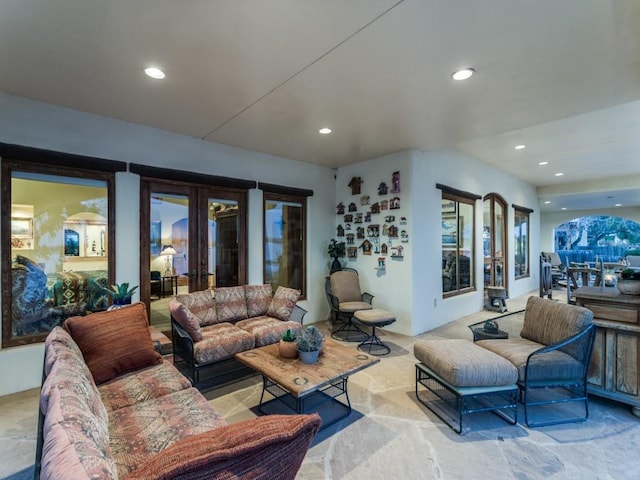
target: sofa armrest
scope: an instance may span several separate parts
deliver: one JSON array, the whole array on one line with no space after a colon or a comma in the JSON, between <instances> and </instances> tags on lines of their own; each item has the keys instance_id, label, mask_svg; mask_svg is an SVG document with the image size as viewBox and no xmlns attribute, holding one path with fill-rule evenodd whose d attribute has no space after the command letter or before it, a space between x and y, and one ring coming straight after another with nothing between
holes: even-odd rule
<instances>
[{"instance_id":1,"label":"sofa armrest","mask_svg":"<svg viewBox=\"0 0 640 480\"><path fill-rule=\"evenodd\" d=\"M296 304L289 318L290 321L293 321L302 324L304 316L307 314L307 310L301 307L297 304Z\"/></svg>"},{"instance_id":2,"label":"sofa armrest","mask_svg":"<svg viewBox=\"0 0 640 480\"><path fill-rule=\"evenodd\" d=\"M221 478L279 480L294 480L309 447L319 428L321 421L317 414L311 415L268 415L244 421L185 438L150 458L127 476L126 480L160 480L178 478Z\"/></svg>"}]
</instances>

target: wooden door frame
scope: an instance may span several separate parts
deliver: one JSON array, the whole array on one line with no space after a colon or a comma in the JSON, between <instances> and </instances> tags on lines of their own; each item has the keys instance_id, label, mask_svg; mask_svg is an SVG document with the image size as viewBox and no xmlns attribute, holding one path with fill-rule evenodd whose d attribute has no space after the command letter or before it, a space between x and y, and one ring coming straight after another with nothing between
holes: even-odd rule
<instances>
[{"instance_id":1,"label":"wooden door frame","mask_svg":"<svg viewBox=\"0 0 640 480\"><path fill-rule=\"evenodd\" d=\"M484 289L495 286L495 277L494 273L495 267L494 263L495 253L495 204L499 203L502 208L503 213L502 228L503 261L502 268L503 287L508 295L508 250L508 212L507 203L503 197L496 193L489 193L483 197L483 230L485 225L484 220L484 206L486 201L490 201L490 224L491 238L490 242L491 252L491 274L492 284L487 286L484 281L484 263L483 266L483 281Z\"/></svg>"}]
</instances>

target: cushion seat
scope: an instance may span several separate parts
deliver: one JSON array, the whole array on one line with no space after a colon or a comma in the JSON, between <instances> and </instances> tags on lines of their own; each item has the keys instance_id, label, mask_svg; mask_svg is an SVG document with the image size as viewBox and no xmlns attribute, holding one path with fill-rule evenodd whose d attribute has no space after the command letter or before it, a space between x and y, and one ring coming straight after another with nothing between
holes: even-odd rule
<instances>
[{"instance_id":1,"label":"cushion seat","mask_svg":"<svg viewBox=\"0 0 640 480\"><path fill-rule=\"evenodd\" d=\"M373 308L371 304L365 302L359 301L352 301L348 302L339 302L339 308L341 312L345 312L352 313L359 310L369 310Z\"/></svg>"},{"instance_id":2,"label":"cushion seat","mask_svg":"<svg viewBox=\"0 0 640 480\"><path fill-rule=\"evenodd\" d=\"M255 344L256 348L280 342L279 341L287 330L298 333L302 331L302 327L300 323L291 321L284 321L268 316L261 316L239 321L234 325L254 336Z\"/></svg>"},{"instance_id":3,"label":"cushion seat","mask_svg":"<svg viewBox=\"0 0 640 480\"><path fill-rule=\"evenodd\" d=\"M495 386L514 385L518 377L517 369L506 359L475 344L466 340L458 339L429 339L416 342L414 349L415 357L453 386L462 387Z\"/></svg>"},{"instance_id":4,"label":"cushion seat","mask_svg":"<svg viewBox=\"0 0 640 480\"><path fill-rule=\"evenodd\" d=\"M535 357L535 362L531 362L529 366L529 380L541 379L552 380L563 380L579 378L583 375L583 367L581 363L571 356L559 350L555 350ZM526 375L526 365L529 355L543 347L540 343L525 339L511 339L507 341L501 340L479 340L476 344L503 357L517 367L519 381L524 382Z\"/></svg>"},{"instance_id":5,"label":"cushion seat","mask_svg":"<svg viewBox=\"0 0 640 480\"><path fill-rule=\"evenodd\" d=\"M237 353L254 348L255 344L254 336L248 332L239 328L231 323L224 322L208 326L202 329L202 340L194 344L194 357L197 363L205 364L233 357Z\"/></svg>"}]
</instances>

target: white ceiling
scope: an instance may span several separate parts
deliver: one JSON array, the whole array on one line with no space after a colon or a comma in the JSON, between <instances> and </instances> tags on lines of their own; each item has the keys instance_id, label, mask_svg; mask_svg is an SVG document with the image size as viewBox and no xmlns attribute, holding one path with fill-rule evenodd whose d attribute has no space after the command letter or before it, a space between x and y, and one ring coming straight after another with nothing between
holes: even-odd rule
<instances>
[{"instance_id":1,"label":"white ceiling","mask_svg":"<svg viewBox=\"0 0 640 480\"><path fill-rule=\"evenodd\" d=\"M451 147L539 186L540 199L552 201L541 210L597 208L640 205L640 163L636 158L640 145L640 3L636 0L191 0L0 0L0 91L53 104L168 130L207 140L332 167L350 164L405 149L433 150ZM478 74L466 82L454 82L449 76L458 67L474 66ZM149 79L142 70L151 64L161 67L168 77L161 81ZM335 132L325 137L317 133L320 127L330 126ZM523 142L528 148L517 151L512 147Z\"/></svg>"}]
</instances>

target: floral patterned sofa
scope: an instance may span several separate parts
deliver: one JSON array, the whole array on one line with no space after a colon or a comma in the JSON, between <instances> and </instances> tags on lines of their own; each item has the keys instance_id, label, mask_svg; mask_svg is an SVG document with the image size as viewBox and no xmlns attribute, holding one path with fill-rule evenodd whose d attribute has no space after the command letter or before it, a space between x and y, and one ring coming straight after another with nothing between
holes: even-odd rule
<instances>
[{"instance_id":1,"label":"floral patterned sofa","mask_svg":"<svg viewBox=\"0 0 640 480\"><path fill-rule=\"evenodd\" d=\"M293 479L321 423L317 415L274 415L260 417L229 425L177 369L154 350L149 333L145 305L138 303L116 310L69 318L65 323L65 328L55 327L45 341L44 376L41 392L35 472L35 479L165 479L182 478Z\"/></svg>"},{"instance_id":2,"label":"floral patterned sofa","mask_svg":"<svg viewBox=\"0 0 640 480\"><path fill-rule=\"evenodd\" d=\"M221 287L177 296L168 302L172 321L172 333L174 364L186 368L186 373L196 386L200 385L200 371L206 367L220 367L210 380L233 379L239 371L247 370L232 357L237 353L278 342L287 329L297 332L302 330L302 320L307 311L296 304L301 291L280 286L273 295L270 284L229 287Z\"/></svg>"}]
</instances>

